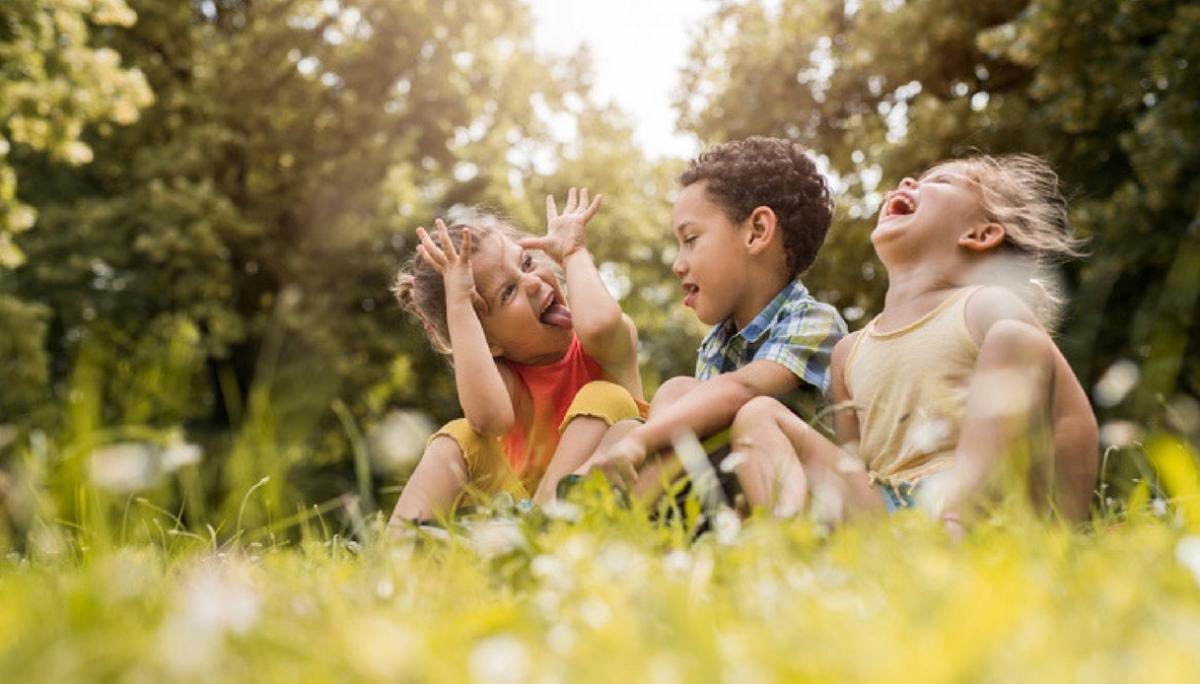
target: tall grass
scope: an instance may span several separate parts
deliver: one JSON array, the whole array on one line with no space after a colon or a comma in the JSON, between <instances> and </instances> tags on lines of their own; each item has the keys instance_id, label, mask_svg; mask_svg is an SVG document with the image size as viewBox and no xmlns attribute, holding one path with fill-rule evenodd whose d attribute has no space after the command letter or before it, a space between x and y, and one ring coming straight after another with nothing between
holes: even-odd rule
<instances>
[{"instance_id":1,"label":"tall grass","mask_svg":"<svg viewBox=\"0 0 1200 684\"><path fill-rule=\"evenodd\" d=\"M84 359L78 366L67 420L56 434L33 431L7 440L0 521L0 682L79 681L665 681L1129 681L1200 681L1200 463L1194 445L1165 431L1109 452L1108 458L1136 462L1137 482L1117 487L1106 478L1093 520L1075 529L1033 513L1021 497L1008 497L977 520L961 542L916 511L859 520L833 530L808 520L739 519L713 498L689 500L676 514L656 523L595 481L565 505L525 513L503 504L395 539L384 532L385 514L397 491L377 486L368 439L345 405L331 406L352 445L356 475L344 495L318 502L301 501L286 485L299 446L282 442L268 392L252 389L225 456L205 454L177 429L129 420L109 427L98 391L98 371ZM168 372L154 382L178 385ZM1105 478L1122 469L1106 462Z\"/></svg>"}]
</instances>

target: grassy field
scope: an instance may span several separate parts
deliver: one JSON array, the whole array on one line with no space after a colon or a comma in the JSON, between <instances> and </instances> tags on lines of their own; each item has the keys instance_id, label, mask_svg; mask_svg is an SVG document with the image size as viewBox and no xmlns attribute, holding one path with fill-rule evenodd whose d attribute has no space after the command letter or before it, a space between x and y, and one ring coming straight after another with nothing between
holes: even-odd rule
<instances>
[{"instance_id":1,"label":"grassy field","mask_svg":"<svg viewBox=\"0 0 1200 684\"><path fill-rule=\"evenodd\" d=\"M647 681L660 682L883 681L1200 681L1200 511L1194 454L1177 441L1150 449L1172 499L1152 499L1145 486L1089 525L1074 530L1028 515L1019 504L1000 507L957 543L916 511L858 522L830 532L808 521L780 522L718 513L709 532L694 536L696 509L672 523L651 524L596 488L574 504L550 512L481 514L404 540L385 539L380 515L365 521L353 541L330 531L316 512L298 522L286 539L269 526L228 535L188 530L135 495L115 504L112 528L40 520L30 533L28 549L10 552L0 568L0 681L466 681L499 682Z\"/></svg>"}]
</instances>

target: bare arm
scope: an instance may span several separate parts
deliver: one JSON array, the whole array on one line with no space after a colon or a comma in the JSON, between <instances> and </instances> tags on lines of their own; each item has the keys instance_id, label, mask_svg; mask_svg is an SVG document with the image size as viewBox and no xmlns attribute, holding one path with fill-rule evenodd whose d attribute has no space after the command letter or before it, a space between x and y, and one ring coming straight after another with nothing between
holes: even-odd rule
<instances>
[{"instance_id":1,"label":"bare arm","mask_svg":"<svg viewBox=\"0 0 1200 684\"><path fill-rule=\"evenodd\" d=\"M835 345L832 355L830 395L834 413L834 425L837 443L846 450L857 454L860 438L860 428L857 415L852 404L852 397L845 382L844 372L851 351L861 331L850 334Z\"/></svg>"},{"instance_id":2,"label":"bare arm","mask_svg":"<svg viewBox=\"0 0 1200 684\"><path fill-rule=\"evenodd\" d=\"M469 257L471 242L470 231L464 232L461 252L455 248L441 219L436 219L440 247L433 242L423 228L418 228L419 252L443 275L446 293L447 321L450 337L457 393L464 415L475 431L483 436L495 436L505 433L516 420L510 386L492 355L477 312L486 308L486 304L476 291Z\"/></svg>"},{"instance_id":3,"label":"bare arm","mask_svg":"<svg viewBox=\"0 0 1200 684\"><path fill-rule=\"evenodd\" d=\"M790 370L772 361L753 361L736 371L719 375L702 383L649 418L647 422L633 429L623 438L607 450L598 453L576 472L585 473L598 467L612 480L631 485L637 480L637 468L643 464L648 454L667 449L677 435L688 431L702 438L728 427L740 408L753 398L760 395L781 395L795 388L801 382Z\"/></svg>"},{"instance_id":4,"label":"bare arm","mask_svg":"<svg viewBox=\"0 0 1200 684\"><path fill-rule=\"evenodd\" d=\"M1067 519L1078 521L1086 519L1089 513L1091 499L1096 485L1099 463L1099 442L1097 421L1084 391L1074 373L1060 351L1055 348L1054 390L1052 415L1056 478L1056 506Z\"/></svg>"},{"instance_id":5,"label":"bare arm","mask_svg":"<svg viewBox=\"0 0 1200 684\"><path fill-rule=\"evenodd\" d=\"M1059 488L1062 512L1073 519L1086 516L1097 461L1097 429L1087 399L1060 351L1025 306L1010 293L989 287L973 296L967 307L968 327L981 343L976 365L968 390L966 410L956 450L955 490L949 493L947 508L954 509L981 488L1007 454L1025 447L1037 454L1040 440L1052 440L1057 469L1062 477Z\"/></svg>"},{"instance_id":6,"label":"bare arm","mask_svg":"<svg viewBox=\"0 0 1200 684\"><path fill-rule=\"evenodd\" d=\"M566 275L568 304L572 312L574 329L585 351L600 363L606 372L638 398L643 396L636 355L636 329L606 288L586 244L586 225L599 209L603 195L598 195L589 203L588 190L571 188L561 215L552 196L546 198L548 230L545 237L521 240L521 245L526 248L542 250L562 266Z\"/></svg>"}]
</instances>

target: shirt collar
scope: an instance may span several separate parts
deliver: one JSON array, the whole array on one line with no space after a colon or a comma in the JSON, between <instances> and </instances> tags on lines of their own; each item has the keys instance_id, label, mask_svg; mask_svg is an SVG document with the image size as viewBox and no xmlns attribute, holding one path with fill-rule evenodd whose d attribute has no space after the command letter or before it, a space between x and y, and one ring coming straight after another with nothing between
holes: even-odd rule
<instances>
[{"instance_id":1,"label":"shirt collar","mask_svg":"<svg viewBox=\"0 0 1200 684\"><path fill-rule=\"evenodd\" d=\"M794 299L802 299L809 293L800 280L796 279L789 283L741 330L735 331L735 323L732 316L715 325L701 343L702 349L717 341L723 345L726 340L736 334L749 342L757 342L766 332L788 302Z\"/></svg>"}]
</instances>

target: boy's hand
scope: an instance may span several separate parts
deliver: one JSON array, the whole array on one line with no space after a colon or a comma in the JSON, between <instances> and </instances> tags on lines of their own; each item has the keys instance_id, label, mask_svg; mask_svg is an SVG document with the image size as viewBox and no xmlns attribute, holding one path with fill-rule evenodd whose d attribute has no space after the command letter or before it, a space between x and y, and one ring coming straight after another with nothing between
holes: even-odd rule
<instances>
[{"instance_id":1,"label":"boy's hand","mask_svg":"<svg viewBox=\"0 0 1200 684\"><path fill-rule=\"evenodd\" d=\"M631 489L637 481L637 468L646 460L646 444L634 434L629 434L615 443L605 451L594 456L579 470L577 474L585 474L593 470L599 469L611 483L620 485Z\"/></svg>"},{"instance_id":2,"label":"boy's hand","mask_svg":"<svg viewBox=\"0 0 1200 684\"><path fill-rule=\"evenodd\" d=\"M420 255L430 263L436 271L443 275L448 304L456 299L468 301L472 304L476 311L482 314L487 312L487 302L481 297L475 287L470 258L472 236L469 229L464 229L461 251L457 250L449 236L448 229L439 217L435 222L441 247L435 244L423 227L417 227L417 234L421 243L417 248Z\"/></svg>"},{"instance_id":3,"label":"boy's hand","mask_svg":"<svg viewBox=\"0 0 1200 684\"><path fill-rule=\"evenodd\" d=\"M583 188L578 194L575 187L569 189L567 202L560 215L553 195L548 195L546 199L548 228L546 236L539 238L528 238L521 240L519 244L524 248L541 250L561 265L566 258L579 249L586 248L586 238L585 225L596 213L602 201L602 195L598 195L589 203L587 188Z\"/></svg>"}]
</instances>

